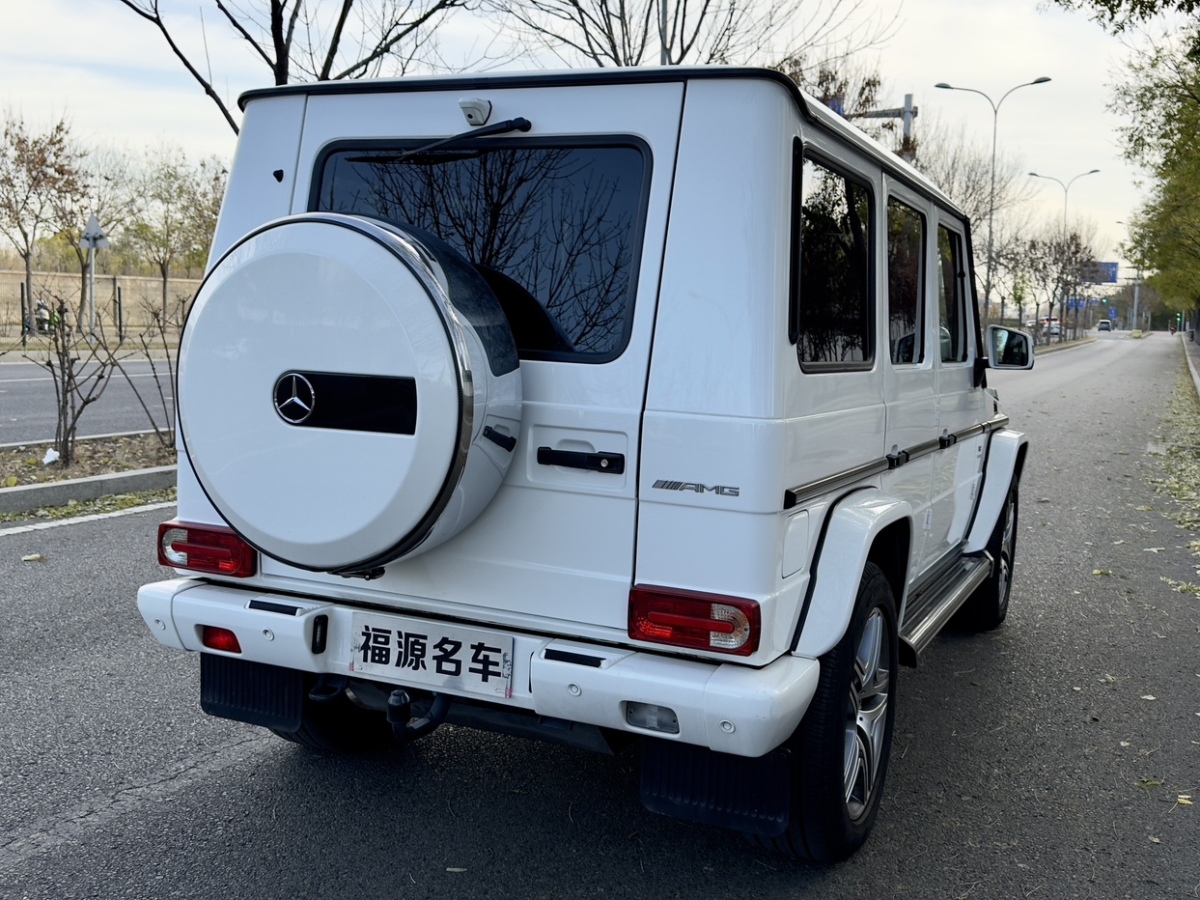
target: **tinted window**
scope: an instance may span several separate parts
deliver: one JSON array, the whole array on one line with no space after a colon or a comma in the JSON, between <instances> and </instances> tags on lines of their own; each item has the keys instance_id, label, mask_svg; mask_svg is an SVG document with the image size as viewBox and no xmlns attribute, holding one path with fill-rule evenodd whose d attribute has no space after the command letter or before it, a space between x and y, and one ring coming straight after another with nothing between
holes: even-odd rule
<instances>
[{"instance_id":1,"label":"tinted window","mask_svg":"<svg viewBox=\"0 0 1200 900\"><path fill-rule=\"evenodd\" d=\"M466 257L494 290L509 319L521 357L605 360L617 356L627 341L640 243L645 161L640 149L630 146L587 147L488 145L482 141L462 147L428 151L402 158L400 148L340 149L326 156L320 175L316 209L369 216L418 228L438 236Z\"/></svg>"},{"instance_id":2,"label":"tinted window","mask_svg":"<svg viewBox=\"0 0 1200 900\"><path fill-rule=\"evenodd\" d=\"M800 178L797 339L799 357L803 366L864 367L873 359L870 289L870 262L873 231L869 188L812 160L804 158Z\"/></svg>"},{"instance_id":3,"label":"tinted window","mask_svg":"<svg viewBox=\"0 0 1200 900\"><path fill-rule=\"evenodd\" d=\"M913 208L894 198L889 198L887 209L889 341L893 363L915 363L923 360L922 311L923 255L925 222L923 216Z\"/></svg>"},{"instance_id":4,"label":"tinted window","mask_svg":"<svg viewBox=\"0 0 1200 900\"><path fill-rule=\"evenodd\" d=\"M940 349L941 360L945 362L961 362L967 360L967 323L962 250L962 242L960 236L939 225L938 234L939 263Z\"/></svg>"}]
</instances>

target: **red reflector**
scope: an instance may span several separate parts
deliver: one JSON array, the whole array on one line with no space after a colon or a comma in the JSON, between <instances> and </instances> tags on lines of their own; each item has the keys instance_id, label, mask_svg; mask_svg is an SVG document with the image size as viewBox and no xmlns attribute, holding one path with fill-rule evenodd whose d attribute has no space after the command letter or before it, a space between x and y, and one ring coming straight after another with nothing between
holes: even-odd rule
<instances>
[{"instance_id":1,"label":"red reflector","mask_svg":"<svg viewBox=\"0 0 1200 900\"><path fill-rule=\"evenodd\" d=\"M208 648L225 652L238 654L242 652L237 637L231 630L210 626L202 626L202 644Z\"/></svg>"},{"instance_id":2,"label":"red reflector","mask_svg":"<svg viewBox=\"0 0 1200 900\"><path fill-rule=\"evenodd\" d=\"M760 604L751 600L665 588L636 586L631 590L629 605L629 636L634 639L691 649L700 649L746 656L753 654L758 648L761 626Z\"/></svg>"},{"instance_id":3,"label":"red reflector","mask_svg":"<svg viewBox=\"0 0 1200 900\"><path fill-rule=\"evenodd\" d=\"M200 526L172 521L159 525L158 560L164 566L232 577L251 577L257 572L257 552L231 529L212 526Z\"/></svg>"}]
</instances>

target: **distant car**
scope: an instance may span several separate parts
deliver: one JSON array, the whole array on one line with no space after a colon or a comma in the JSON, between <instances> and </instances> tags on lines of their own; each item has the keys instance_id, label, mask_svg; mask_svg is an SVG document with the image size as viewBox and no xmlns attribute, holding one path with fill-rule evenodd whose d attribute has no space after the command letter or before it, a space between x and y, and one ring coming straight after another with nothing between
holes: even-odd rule
<instances>
[{"instance_id":1,"label":"distant car","mask_svg":"<svg viewBox=\"0 0 1200 900\"><path fill-rule=\"evenodd\" d=\"M1097 331L1112 332L1111 324L1110 320L1105 319L1101 320L1097 323Z\"/></svg>"}]
</instances>

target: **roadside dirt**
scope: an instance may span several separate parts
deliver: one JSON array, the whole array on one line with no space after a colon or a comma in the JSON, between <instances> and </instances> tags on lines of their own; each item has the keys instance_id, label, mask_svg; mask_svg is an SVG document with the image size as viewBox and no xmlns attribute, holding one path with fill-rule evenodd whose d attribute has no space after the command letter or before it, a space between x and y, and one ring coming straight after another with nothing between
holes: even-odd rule
<instances>
[{"instance_id":1,"label":"roadside dirt","mask_svg":"<svg viewBox=\"0 0 1200 900\"><path fill-rule=\"evenodd\" d=\"M155 434L93 440L82 439L76 443L76 462L68 468L57 462L47 465L42 463L50 445L43 444L0 450L0 488L43 483L176 464L175 448L165 449Z\"/></svg>"}]
</instances>

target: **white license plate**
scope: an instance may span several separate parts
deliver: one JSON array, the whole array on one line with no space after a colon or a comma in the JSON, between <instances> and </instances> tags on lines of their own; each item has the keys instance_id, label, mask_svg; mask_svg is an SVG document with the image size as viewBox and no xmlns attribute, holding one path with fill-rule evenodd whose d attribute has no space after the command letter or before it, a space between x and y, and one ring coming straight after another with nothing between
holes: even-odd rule
<instances>
[{"instance_id":1,"label":"white license plate","mask_svg":"<svg viewBox=\"0 0 1200 900\"><path fill-rule=\"evenodd\" d=\"M509 698L512 694L512 671L513 637L497 632L426 620L362 612L355 612L352 617L353 628L351 672L407 685L419 685L437 689L449 688L495 698Z\"/></svg>"}]
</instances>

